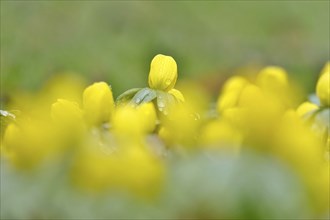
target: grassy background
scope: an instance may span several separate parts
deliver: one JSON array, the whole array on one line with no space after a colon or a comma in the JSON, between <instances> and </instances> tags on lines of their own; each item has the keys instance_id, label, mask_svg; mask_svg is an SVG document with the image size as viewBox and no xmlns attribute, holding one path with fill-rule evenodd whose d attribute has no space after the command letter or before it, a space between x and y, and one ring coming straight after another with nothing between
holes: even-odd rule
<instances>
[{"instance_id":1,"label":"grassy background","mask_svg":"<svg viewBox=\"0 0 330 220\"><path fill-rule=\"evenodd\" d=\"M150 61L155 54L160 53L171 55L178 61L180 79L190 79L208 82L225 78L239 67L249 65L282 65L311 92L319 71L329 57L329 1L244 1L194 2L184 1L180 2L164 1L160 2L146 1L137 2L101 1L1 1L1 82L2 92L7 93L16 89L34 89L39 87L48 77L61 71L72 70L84 75L89 81L105 80L113 86L115 96L132 87L146 86Z\"/></svg>"}]
</instances>

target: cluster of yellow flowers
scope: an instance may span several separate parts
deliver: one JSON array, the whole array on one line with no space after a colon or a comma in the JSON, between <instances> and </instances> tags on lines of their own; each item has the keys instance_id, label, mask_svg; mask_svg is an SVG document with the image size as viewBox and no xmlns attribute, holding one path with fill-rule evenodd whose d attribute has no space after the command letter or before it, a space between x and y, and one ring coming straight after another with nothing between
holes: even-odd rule
<instances>
[{"instance_id":1,"label":"cluster of yellow flowers","mask_svg":"<svg viewBox=\"0 0 330 220\"><path fill-rule=\"evenodd\" d=\"M129 90L114 100L111 87L106 82L97 82L84 89L81 101L79 97L84 84L72 78L57 79L37 96L32 96L33 102L26 104L30 99L24 95L14 99L12 108L24 106L19 115L2 111L1 115L9 121L1 138L1 160L29 173L49 161L63 161L63 158L71 158L67 168L72 182L77 187L94 193L115 190L127 191L133 194L148 198L157 195L161 190L167 175L167 166L173 156L183 157L205 151L227 152L238 158L248 150L274 156L296 172L306 188L315 213L325 213L329 206L329 147L330 81L329 62L322 71L316 86L316 102L307 101L298 106L286 71L280 67L272 66L262 69L253 82L241 76L234 76L225 83L216 104L216 114L211 114L200 95L191 84L181 91L174 89L177 79L177 64L171 56L156 55L151 63L148 83L149 87ZM49 100L58 99L50 105Z\"/></svg>"}]
</instances>

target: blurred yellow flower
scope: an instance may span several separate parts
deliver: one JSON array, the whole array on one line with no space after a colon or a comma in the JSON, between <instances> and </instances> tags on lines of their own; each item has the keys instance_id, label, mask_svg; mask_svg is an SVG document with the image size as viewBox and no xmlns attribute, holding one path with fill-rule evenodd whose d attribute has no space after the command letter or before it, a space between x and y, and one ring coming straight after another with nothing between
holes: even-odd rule
<instances>
[{"instance_id":1,"label":"blurred yellow flower","mask_svg":"<svg viewBox=\"0 0 330 220\"><path fill-rule=\"evenodd\" d=\"M220 95L217 102L217 109L219 113L221 113L226 110L232 108L236 107L238 103L238 100L240 96L241 91L237 90L232 90L234 91L225 92Z\"/></svg>"},{"instance_id":2,"label":"blurred yellow flower","mask_svg":"<svg viewBox=\"0 0 330 220\"><path fill-rule=\"evenodd\" d=\"M222 90L223 92L236 91L241 91L244 87L244 86L248 84L248 82L244 77L238 76L234 76L230 78L229 78L224 85Z\"/></svg>"},{"instance_id":3,"label":"blurred yellow flower","mask_svg":"<svg viewBox=\"0 0 330 220\"><path fill-rule=\"evenodd\" d=\"M143 126L144 120L141 116L142 116L140 111L139 113L136 108L132 106L128 105L125 106L117 107L112 118L111 119L110 123L112 124L112 128L115 133L121 136L125 136L125 137L129 136L134 139L134 137L138 136L139 137L144 134Z\"/></svg>"},{"instance_id":4,"label":"blurred yellow flower","mask_svg":"<svg viewBox=\"0 0 330 220\"><path fill-rule=\"evenodd\" d=\"M118 137L122 137L123 140L138 141L142 139L147 133L153 132L156 126L156 122L157 118L156 111L153 103L149 102L138 106L133 106L129 105L117 107L111 120L112 128L114 132Z\"/></svg>"},{"instance_id":5,"label":"blurred yellow flower","mask_svg":"<svg viewBox=\"0 0 330 220\"><path fill-rule=\"evenodd\" d=\"M65 142L70 142L81 139L81 136L85 135L84 133L86 130L86 126L83 119L83 113L76 102L74 102L62 99L58 99L55 103L52 104L51 109L51 116L54 127L54 132L58 135L58 139L64 142L61 144L66 145Z\"/></svg>"},{"instance_id":6,"label":"blurred yellow flower","mask_svg":"<svg viewBox=\"0 0 330 220\"><path fill-rule=\"evenodd\" d=\"M165 168L163 162L150 153L144 146L140 146L137 144L120 146L117 152L113 154L106 154L94 145L90 145L84 146L76 156L72 169L72 177L75 184L82 189L93 193L97 193L114 190L121 192L127 192L144 197L148 197L156 195L161 188L165 173Z\"/></svg>"},{"instance_id":7,"label":"blurred yellow flower","mask_svg":"<svg viewBox=\"0 0 330 220\"><path fill-rule=\"evenodd\" d=\"M275 66L270 66L261 70L257 77L256 81L256 85L260 87L265 94L271 99L279 103L285 108L292 108L296 99L296 91L293 90L295 89L294 84L289 86L289 82L287 72L283 68Z\"/></svg>"},{"instance_id":8,"label":"blurred yellow flower","mask_svg":"<svg viewBox=\"0 0 330 220\"><path fill-rule=\"evenodd\" d=\"M9 112L1 111L1 128L6 128L1 134L1 158L5 158L2 162L7 162L17 168L28 170L37 167L42 172L49 171L47 166L40 166L49 161L60 168L50 172L62 172L52 178L62 181L66 174L64 169L69 169L69 174L75 186L86 191L98 194L97 199L108 201L109 192L114 192L119 205L112 210L115 210L123 204L135 205L137 200L131 196L142 198L152 198L164 189L161 199L176 200L176 191L163 185L183 187L179 191L198 178L199 172L205 170L207 163L211 162L213 168L224 165L215 177L220 179L228 171L230 179L206 186L208 191L198 187L206 187L200 181L193 184L185 194L198 190L202 190L195 199L202 198L203 202L216 202L214 208L218 207L218 201L212 198L214 190L219 190L219 183L231 183L237 180L231 178L241 165L245 166L245 154L264 156L263 160L274 159L283 167L284 172L292 175L292 181L297 180L297 191L303 186L296 201L307 197L313 217L319 217L329 210L329 147L330 142L328 124L324 125L328 120L329 106L329 62L322 71L316 87L316 93L321 102L321 106L306 101L294 110L292 86L284 69L273 66L262 69L253 82L239 76L230 77L224 85L214 108L209 109L210 95L196 83L182 83L179 91L174 88L177 78L177 66L172 56L156 55L151 63L149 78L149 87L131 89L121 95L115 106L111 89L106 82L96 82L84 90L82 99L83 109L79 107L80 102L77 97L80 93L82 83L75 83L75 78L60 78L43 89L51 94L21 95L17 100L24 108L24 113L6 121ZM221 149L242 157L240 161L227 170L227 163L213 163L219 158L211 154ZM266 172L265 166L251 166L253 173ZM185 208L194 207L197 201L191 201L178 216L189 214ZM309 114L315 116L309 124L304 120ZM146 206L142 205L136 208L154 209L158 206ZM234 201L240 201L245 196L238 193ZM280 185L287 183L278 178L283 173L271 177L280 180ZM288 193L280 186L275 189L283 194ZM159 205L168 205L168 201L160 200ZM167 168L171 169L171 176L166 176ZM66 189L55 190L61 193L67 193ZM267 189L273 189L271 185L261 186ZM252 194L256 188L248 186ZM227 199L233 194L223 194ZM250 176L246 176L248 185ZM223 197L214 194L218 199ZM60 90L62 82L64 90ZM184 199L178 203L186 203ZM32 102L35 96L37 102Z\"/></svg>"},{"instance_id":9,"label":"blurred yellow flower","mask_svg":"<svg viewBox=\"0 0 330 220\"><path fill-rule=\"evenodd\" d=\"M317 83L316 88L316 93L318 97L319 98L322 105L326 106L330 106L330 71L325 71L320 77Z\"/></svg>"},{"instance_id":10,"label":"blurred yellow flower","mask_svg":"<svg viewBox=\"0 0 330 220\"><path fill-rule=\"evenodd\" d=\"M153 59L151 63L149 75L149 79L148 80L150 88L158 90L167 91L173 89L177 79L177 65L175 61L171 56L166 56L161 54L157 54Z\"/></svg>"},{"instance_id":11,"label":"blurred yellow flower","mask_svg":"<svg viewBox=\"0 0 330 220\"><path fill-rule=\"evenodd\" d=\"M144 130L148 133L150 133L154 131L156 126L157 117L156 110L153 103L151 102L147 103L144 103L136 107L139 115L140 113L141 115L140 117L142 118L143 122L142 124L144 128L141 129Z\"/></svg>"},{"instance_id":12,"label":"blurred yellow flower","mask_svg":"<svg viewBox=\"0 0 330 220\"><path fill-rule=\"evenodd\" d=\"M83 95L83 107L86 120L89 125L99 125L104 122L108 122L113 111L114 107L114 101L113 97L112 92L108 84L104 82L99 82L91 85L84 90Z\"/></svg>"},{"instance_id":13,"label":"blurred yellow flower","mask_svg":"<svg viewBox=\"0 0 330 220\"><path fill-rule=\"evenodd\" d=\"M201 145L210 148L220 149L224 149L229 150L229 151L234 153L238 153L240 145L242 142L242 136L239 132L239 130L225 120L216 120L208 123L203 127L200 133L200 137L199 137Z\"/></svg>"},{"instance_id":14,"label":"blurred yellow flower","mask_svg":"<svg viewBox=\"0 0 330 220\"><path fill-rule=\"evenodd\" d=\"M193 147L196 143L200 121L194 113L193 109L190 108L190 105L185 104L174 107L176 108L172 111L170 111L169 116L161 118L161 122L163 126L160 134L164 137L165 141L169 143L169 142L173 143L187 147Z\"/></svg>"},{"instance_id":15,"label":"blurred yellow flower","mask_svg":"<svg viewBox=\"0 0 330 220\"><path fill-rule=\"evenodd\" d=\"M297 110L296 111L299 117L303 117L307 114L312 112L318 109L319 108L316 104L306 101L308 102L305 102L298 106Z\"/></svg>"},{"instance_id":16,"label":"blurred yellow flower","mask_svg":"<svg viewBox=\"0 0 330 220\"><path fill-rule=\"evenodd\" d=\"M50 158L56 155L59 149L52 129L49 125L49 123L47 123L31 120L27 120L25 121L21 121L19 125L15 123L9 124L5 132L3 144L4 150L3 149L4 156L7 156L12 163L18 168L27 170L35 167L42 162L45 162L46 157Z\"/></svg>"},{"instance_id":17,"label":"blurred yellow flower","mask_svg":"<svg viewBox=\"0 0 330 220\"><path fill-rule=\"evenodd\" d=\"M227 109L232 108L237 106L239 97L243 89L247 84L248 86L248 81L242 77L238 76L234 76L227 80L223 87L222 91L218 99L217 104L217 108L218 112L222 112L226 110Z\"/></svg>"},{"instance_id":18,"label":"blurred yellow flower","mask_svg":"<svg viewBox=\"0 0 330 220\"><path fill-rule=\"evenodd\" d=\"M59 99L54 103L52 104L51 109L51 116L53 120L60 123L71 122L71 121L76 122L82 119L83 114L81 110L76 102L69 101L64 99Z\"/></svg>"},{"instance_id":19,"label":"blurred yellow flower","mask_svg":"<svg viewBox=\"0 0 330 220\"><path fill-rule=\"evenodd\" d=\"M283 68L274 66L270 66L261 70L257 77L256 84L262 88L263 89L272 91L277 92L284 88L288 88L288 80L286 71Z\"/></svg>"},{"instance_id":20,"label":"blurred yellow flower","mask_svg":"<svg viewBox=\"0 0 330 220\"><path fill-rule=\"evenodd\" d=\"M330 61L328 61L325 65L321 71L321 75L327 73L325 72L329 72L330 70Z\"/></svg>"},{"instance_id":21,"label":"blurred yellow flower","mask_svg":"<svg viewBox=\"0 0 330 220\"><path fill-rule=\"evenodd\" d=\"M279 158L286 163L289 164L302 179L311 198L314 208L323 212L327 210L329 206L329 185L327 183L329 179L329 167L326 168L328 161L325 161L324 154L324 150L322 142L311 130L307 125L302 122L296 112L292 110L288 110L279 122L279 125L274 134L272 145L273 147L271 153Z\"/></svg>"},{"instance_id":22,"label":"blurred yellow flower","mask_svg":"<svg viewBox=\"0 0 330 220\"><path fill-rule=\"evenodd\" d=\"M126 188L134 194L147 198L155 196L159 193L163 186L166 170L164 162L159 158L158 158L150 152L149 152L145 146L133 146L135 145L125 147L121 155L119 155L120 159L118 166L121 166L118 174L117 175L119 180L119 187L123 187Z\"/></svg>"},{"instance_id":23,"label":"blurred yellow flower","mask_svg":"<svg viewBox=\"0 0 330 220\"><path fill-rule=\"evenodd\" d=\"M185 99L183 95L179 90L175 89L172 89L167 92L171 94L179 101L182 102L186 101L185 100Z\"/></svg>"}]
</instances>

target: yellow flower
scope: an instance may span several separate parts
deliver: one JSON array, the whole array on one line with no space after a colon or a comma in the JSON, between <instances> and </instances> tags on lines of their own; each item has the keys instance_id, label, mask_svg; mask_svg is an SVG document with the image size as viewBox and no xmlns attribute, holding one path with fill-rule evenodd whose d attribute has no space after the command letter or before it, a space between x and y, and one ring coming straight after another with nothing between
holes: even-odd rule
<instances>
[{"instance_id":1,"label":"yellow flower","mask_svg":"<svg viewBox=\"0 0 330 220\"><path fill-rule=\"evenodd\" d=\"M83 136L86 129L86 124L84 123L82 110L79 108L78 103L70 101L63 99L58 99L57 102L53 103L51 107L51 117L55 126L54 126L56 133L58 136L59 140L63 141L63 146L66 141L68 142L79 139L82 134Z\"/></svg>"},{"instance_id":2,"label":"yellow flower","mask_svg":"<svg viewBox=\"0 0 330 220\"><path fill-rule=\"evenodd\" d=\"M149 151L147 150L146 146L133 146L125 146L121 155L118 155L120 160L118 165L119 167L119 172L117 173L118 187L122 187L126 189L134 194L143 198L151 198L157 195L160 191L163 186L164 178L166 173L166 169L165 165L162 160L158 158Z\"/></svg>"},{"instance_id":3,"label":"yellow flower","mask_svg":"<svg viewBox=\"0 0 330 220\"><path fill-rule=\"evenodd\" d=\"M4 137L4 148L2 153L18 168L23 169L31 169L35 167L42 162L44 162L46 157L49 159L51 156L55 156L59 152L57 141L54 137L52 128L47 123L31 120L27 120L25 121L21 121L19 125L15 123L9 124L5 132Z\"/></svg>"},{"instance_id":4,"label":"yellow flower","mask_svg":"<svg viewBox=\"0 0 330 220\"><path fill-rule=\"evenodd\" d=\"M316 93L318 97L319 98L322 105L326 106L330 106L330 71L327 71L322 74L319 79L316 86Z\"/></svg>"},{"instance_id":5,"label":"yellow flower","mask_svg":"<svg viewBox=\"0 0 330 220\"><path fill-rule=\"evenodd\" d=\"M117 136L121 137L124 139L132 141L136 141L148 133L152 132L155 129L157 117L156 112L154 105L150 102L151 103L145 103L136 107L128 105L127 106L117 107L115 112L111 120L112 125L113 129Z\"/></svg>"},{"instance_id":6,"label":"yellow flower","mask_svg":"<svg viewBox=\"0 0 330 220\"><path fill-rule=\"evenodd\" d=\"M200 141L203 146L210 148L214 148L219 149L224 148L232 152L238 153L239 147L242 141L242 136L237 129L225 120L215 120L208 123L201 129L200 136Z\"/></svg>"},{"instance_id":7,"label":"yellow flower","mask_svg":"<svg viewBox=\"0 0 330 220\"><path fill-rule=\"evenodd\" d=\"M137 137L135 136L140 137L143 133L143 129L142 131L144 119L141 116L140 118L141 114L136 110L136 108L129 105L121 107L117 107L112 118L111 119L112 126L114 130L115 133L121 136L125 137L130 136L130 138Z\"/></svg>"},{"instance_id":8,"label":"yellow flower","mask_svg":"<svg viewBox=\"0 0 330 220\"><path fill-rule=\"evenodd\" d=\"M266 99L265 95L259 87L253 84L247 84L241 92L238 102L238 106L241 107L245 107L259 109L259 106L263 104Z\"/></svg>"},{"instance_id":9,"label":"yellow flower","mask_svg":"<svg viewBox=\"0 0 330 220\"><path fill-rule=\"evenodd\" d=\"M53 103L51 107L51 116L54 121L58 123L62 122L63 123L70 122L74 122L78 121L82 119L82 112L77 103L63 99L58 99L57 102Z\"/></svg>"},{"instance_id":10,"label":"yellow flower","mask_svg":"<svg viewBox=\"0 0 330 220\"><path fill-rule=\"evenodd\" d=\"M258 75L256 83L263 89L271 91L275 91L275 92L287 87L288 85L288 79L286 71L283 68L274 66L270 66L263 69L262 69Z\"/></svg>"},{"instance_id":11,"label":"yellow flower","mask_svg":"<svg viewBox=\"0 0 330 220\"><path fill-rule=\"evenodd\" d=\"M225 92L219 96L217 103L217 108L218 112L222 113L223 112L228 109L233 108L237 106L241 91L233 90L235 91Z\"/></svg>"},{"instance_id":12,"label":"yellow flower","mask_svg":"<svg viewBox=\"0 0 330 220\"><path fill-rule=\"evenodd\" d=\"M186 101L185 100L185 99L183 95L179 90L175 89L172 89L167 92L171 94L179 101L182 102Z\"/></svg>"},{"instance_id":13,"label":"yellow flower","mask_svg":"<svg viewBox=\"0 0 330 220\"><path fill-rule=\"evenodd\" d=\"M275 156L279 157L282 161L292 167L296 174L298 174L306 187L306 191L310 196L312 206L321 213L328 209L329 205L329 185L328 181L329 177L329 167L324 167L328 162L324 160L324 152L322 140L317 137L306 124L302 123L295 111L291 110L288 110L279 122L279 126L274 133L272 144L273 145L272 152Z\"/></svg>"},{"instance_id":14,"label":"yellow flower","mask_svg":"<svg viewBox=\"0 0 330 220\"><path fill-rule=\"evenodd\" d=\"M114 177L113 173L118 171L116 171L118 164L117 158L112 155L107 154L103 152L98 148L98 144L91 141L90 146L86 144L81 147L75 156L71 172L72 182L79 188L85 190L92 193L96 193L105 190L114 185Z\"/></svg>"},{"instance_id":15,"label":"yellow flower","mask_svg":"<svg viewBox=\"0 0 330 220\"><path fill-rule=\"evenodd\" d=\"M234 76L227 80L223 87L223 92L236 91L241 91L244 87L244 86L248 84L248 81L244 78L240 76Z\"/></svg>"},{"instance_id":16,"label":"yellow flower","mask_svg":"<svg viewBox=\"0 0 330 220\"><path fill-rule=\"evenodd\" d=\"M122 190L139 197L149 198L157 194L161 188L165 175L165 167L163 162L150 152L149 152L145 146L136 145L136 142L132 145L122 145L115 154L106 154L94 146L97 144L89 143L93 145L83 147L76 156L73 165L71 174L74 184L83 190L93 193L100 193L111 190L115 191Z\"/></svg>"},{"instance_id":17,"label":"yellow flower","mask_svg":"<svg viewBox=\"0 0 330 220\"><path fill-rule=\"evenodd\" d=\"M316 104L309 102L305 102L300 105L299 106L296 111L299 117L303 117L307 114L313 111L318 109L319 108Z\"/></svg>"},{"instance_id":18,"label":"yellow flower","mask_svg":"<svg viewBox=\"0 0 330 220\"><path fill-rule=\"evenodd\" d=\"M247 84L248 86L248 81L242 77L238 76L233 76L235 77L232 77L227 81L223 87L222 92L218 99L217 104L217 108L218 112L222 112L226 110L227 109L232 108L237 106L239 97L243 89Z\"/></svg>"},{"instance_id":19,"label":"yellow flower","mask_svg":"<svg viewBox=\"0 0 330 220\"><path fill-rule=\"evenodd\" d=\"M149 83L150 88L158 90L168 91L172 89L173 89L177 79L177 65L175 61L171 56L167 56L159 54L158 53L153 59L151 63L149 77L148 81Z\"/></svg>"},{"instance_id":20,"label":"yellow flower","mask_svg":"<svg viewBox=\"0 0 330 220\"><path fill-rule=\"evenodd\" d=\"M174 111L170 111L169 116L161 118L161 122L163 126L162 130L160 133L161 137L164 138L167 143L171 142L177 144L185 146L190 147L194 146L198 133L198 129L200 125L200 121L195 117L197 117L191 109L189 105L186 104L182 105L178 105ZM170 136L170 140L166 139Z\"/></svg>"},{"instance_id":21,"label":"yellow flower","mask_svg":"<svg viewBox=\"0 0 330 220\"><path fill-rule=\"evenodd\" d=\"M142 124L144 128L142 129L146 131L147 132L153 132L156 126L157 116L155 108L153 103L151 102L148 103L145 103L141 105L138 106L137 109L141 114L142 120L143 118L143 122Z\"/></svg>"},{"instance_id":22,"label":"yellow flower","mask_svg":"<svg viewBox=\"0 0 330 220\"><path fill-rule=\"evenodd\" d=\"M104 82L99 82L93 84L85 89L83 95L83 104L85 117L87 121L88 124L93 125L98 125L104 122L108 122L112 113L114 108L114 104L113 95L111 90L109 86Z\"/></svg>"},{"instance_id":23,"label":"yellow flower","mask_svg":"<svg viewBox=\"0 0 330 220\"><path fill-rule=\"evenodd\" d=\"M166 128L167 127L161 126L158 132L158 134L159 138L163 141L168 145L172 145L173 144L173 140L171 136L171 132Z\"/></svg>"}]
</instances>

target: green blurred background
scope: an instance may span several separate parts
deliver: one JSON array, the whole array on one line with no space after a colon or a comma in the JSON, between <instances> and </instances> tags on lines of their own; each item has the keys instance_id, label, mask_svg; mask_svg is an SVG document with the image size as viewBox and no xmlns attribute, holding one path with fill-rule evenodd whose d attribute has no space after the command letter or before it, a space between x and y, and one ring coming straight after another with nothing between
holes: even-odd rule
<instances>
[{"instance_id":1,"label":"green blurred background","mask_svg":"<svg viewBox=\"0 0 330 220\"><path fill-rule=\"evenodd\" d=\"M152 1L130 2L109 1L1 1L1 91L5 93L18 89L38 89L51 75L68 70L78 72L86 77L89 81L104 80L112 85L115 96L130 88L146 86L150 62L153 56L158 53L170 55L176 59L179 69L179 79L190 79L202 82L205 87L212 87L214 94L223 80L243 66L281 65L306 88L308 92L312 91L319 71L329 58L329 1L214 1L196 2L184 1L180 2L168 1L156 2Z\"/></svg>"}]
</instances>

